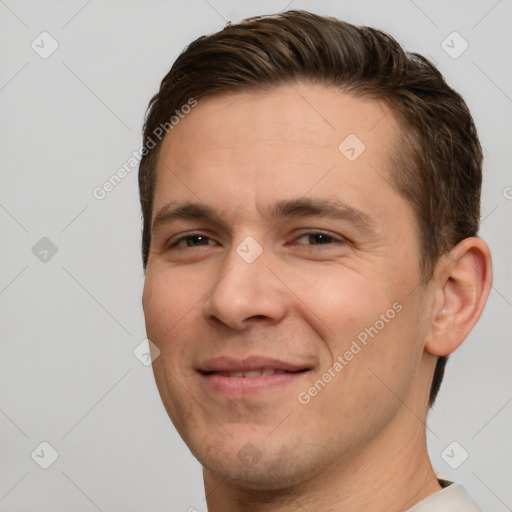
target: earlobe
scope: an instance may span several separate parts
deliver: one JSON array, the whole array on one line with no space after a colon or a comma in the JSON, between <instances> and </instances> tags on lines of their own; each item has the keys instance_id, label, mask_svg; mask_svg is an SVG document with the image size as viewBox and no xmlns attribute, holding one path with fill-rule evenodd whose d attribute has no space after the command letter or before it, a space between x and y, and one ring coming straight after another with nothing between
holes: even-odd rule
<instances>
[{"instance_id":1,"label":"earlobe","mask_svg":"<svg viewBox=\"0 0 512 512\"><path fill-rule=\"evenodd\" d=\"M430 353L437 356L445 356L456 350L462 343L477 322L484 308L492 283L492 267L490 251L486 243L481 238L471 237L463 240L442 257L436 269L436 274L433 279L436 287L432 321L425 348Z\"/></svg>"}]
</instances>

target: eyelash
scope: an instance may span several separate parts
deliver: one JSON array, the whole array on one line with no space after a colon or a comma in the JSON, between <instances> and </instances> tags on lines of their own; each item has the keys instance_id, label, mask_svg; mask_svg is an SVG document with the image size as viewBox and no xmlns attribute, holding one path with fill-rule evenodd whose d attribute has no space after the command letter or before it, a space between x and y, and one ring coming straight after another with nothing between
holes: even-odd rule
<instances>
[{"instance_id":1,"label":"eyelash","mask_svg":"<svg viewBox=\"0 0 512 512\"><path fill-rule=\"evenodd\" d=\"M332 240L328 243L312 244L297 244L313 247L315 246L332 245L337 242L338 243L345 243L348 241L343 237L335 236L327 232L321 231L309 231L303 233L294 240L297 240L307 236L324 236ZM193 233L181 237L169 244L167 248L169 250L179 247L179 243L186 241L195 237L202 237L208 240L213 240L212 238L202 233ZM186 248L201 247L206 246L211 244L203 244L205 245L189 246L180 246Z\"/></svg>"}]
</instances>

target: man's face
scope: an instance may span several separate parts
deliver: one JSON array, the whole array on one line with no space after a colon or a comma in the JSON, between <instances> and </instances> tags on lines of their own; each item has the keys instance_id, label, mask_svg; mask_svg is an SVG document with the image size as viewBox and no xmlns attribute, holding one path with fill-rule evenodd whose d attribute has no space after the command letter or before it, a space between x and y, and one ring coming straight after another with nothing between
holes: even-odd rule
<instances>
[{"instance_id":1,"label":"man's face","mask_svg":"<svg viewBox=\"0 0 512 512\"><path fill-rule=\"evenodd\" d=\"M301 84L276 88L263 93L241 93L200 100L197 107L166 136L159 156L153 213L154 227L143 298L148 337L162 352L152 365L161 397L177 430L206 470L258 488L270 488L281 483L293 484L358 455L394 424L404 425L402 401L426 401L428 383L423 346L428 326L428 293L420 286L419 247L416 221L411 206L390 186L389 151L399 138L396 122L384 104L370 99L360 99L331 88ZM424 425L408 411L413 426L424 429Z\"/></svg>"}]
</instances>

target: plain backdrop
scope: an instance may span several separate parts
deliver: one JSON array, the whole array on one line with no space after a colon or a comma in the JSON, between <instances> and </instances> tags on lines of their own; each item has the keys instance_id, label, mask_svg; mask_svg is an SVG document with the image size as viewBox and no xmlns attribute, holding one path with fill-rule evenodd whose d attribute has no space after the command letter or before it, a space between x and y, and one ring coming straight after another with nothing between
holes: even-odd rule
<instances>
[{"instance_id":1,"label":"plain backdrop","mask_svg":"<svg viewBox=\"0 0 512 512\"><path fill-rule=\"evenodd\" d=\"M100 201L93 194L141 145L141 126L148 101L182 49L198 36L219 30L230 20L290 9L304 9L387 30L408 49L422 53L436 63L451 85L463 94L473 114L485 152L481 235L492 247L495 281L484 315L461 349L450 359L442 390L428 421L428 444L434 466L442 477L462 482L485 511L512 511L512 384L510 335L512 324L512 221L512 143L511 0L449 1L229 1L225 0L149 1L44 1L0 0L0 174L1 265L0 270L0 510L7 512L142 512L206 510L200 466L176 433L161 404L151 371L133 354L145 337L141 300L143 277L140 252L140 211L135 168Z\"/></svg>"}]
</instances>

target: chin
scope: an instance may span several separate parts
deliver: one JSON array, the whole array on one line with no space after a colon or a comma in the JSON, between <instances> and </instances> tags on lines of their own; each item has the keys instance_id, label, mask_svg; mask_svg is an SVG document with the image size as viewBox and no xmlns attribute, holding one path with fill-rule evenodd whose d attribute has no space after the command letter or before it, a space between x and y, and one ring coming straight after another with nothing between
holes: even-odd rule
<instances>
[{"instance_id":1,"label":"chin","mask_svg":"<svg viewBox=\"0 0 512 512\"><path fill-rule=\"evenodd\" d=\"M311 475L310 471L301 471L296 467L292 468L288 467L281 461L276 460L261 464L260 467L255 467L247 468L235 463L231 465L225 461L207 461L207 464L203 464L203 468L229 483L238 487L259 491L277 491L293 487L301 484ZM214 462L210 465L208 462Z\"/></svg>"},{"instance_id":2,"label":"chin","mask_svg":"<svg viewBox=\"0 0 512 512\"><path fill-rule=\"evenodd\" d=\"M281 438L279 447L268 446L268 441L261 451L250 440L243 445L241 449L237 450L225 445L219 450L220 443L215 445L205 446L204 444L197 450L191 450L194 455L202 465L205 471L211 473L235 486L260 491L277 491L303 484L316 473L317 460L321 454L305 453L303 446L283 446Z\"/></svg>"}]
</instances>

